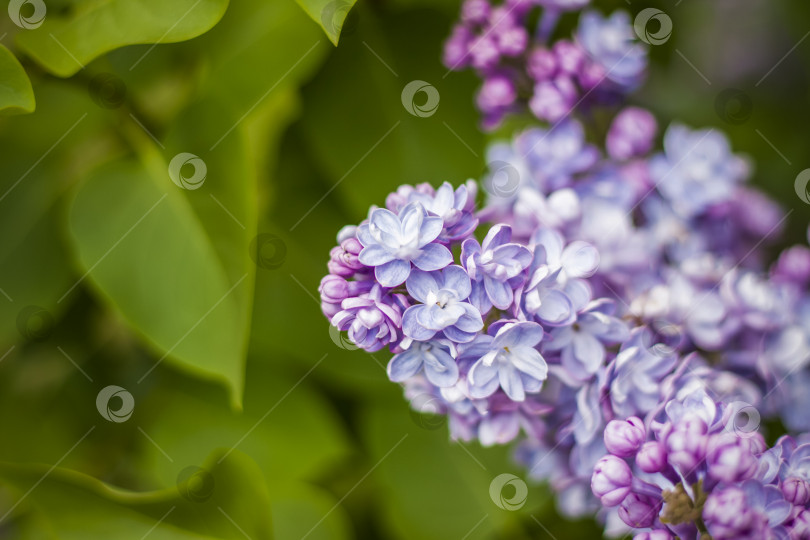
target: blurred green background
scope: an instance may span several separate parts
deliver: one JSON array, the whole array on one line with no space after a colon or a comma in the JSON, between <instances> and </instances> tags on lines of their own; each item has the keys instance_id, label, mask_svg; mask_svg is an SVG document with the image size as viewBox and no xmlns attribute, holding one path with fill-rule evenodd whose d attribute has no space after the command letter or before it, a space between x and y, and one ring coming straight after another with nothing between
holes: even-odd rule
<instances>
[{"instance_id":1,"label":"blurred green background","mask_svg":"<svg viewBox=\"0 0 810 540\"><path fill-rule=\"evenodd\" d=\"M401 183L464 181L482 175L487 137L480 132L473 99L478 82L470 72L450 73L440 64L441 46L460 8L456 0L359 0L345 21L338 48L331 43L349 2L274 0L47 0L47 16L39 28L24 29L3 13L0 24L0 104L7 113L24 112L33 105L22 69L30 79L37 110L0 118L0 538L225 538L334 539L365 538L442 539L599 537L601 528L591 521L567 522L555 514L553 502L544 487L532 485L525 507L515 513L497 508L488 495L490 480L505 471L522 476L506 449L449 443L446 425L410 413L399 387L387 381L384 370L389 354L354 351L331 333L318 305L317 286L339 227L359 221ZM711 125L727 130L735 148L756 162L755 183L792 210L784 243L802 241L810 212L792 191L795 174L808 167L810 106L810 5L802 0L681 0L640 2L596 1L598 9L660 7L673 19L673 39L652 49L650 83L631 100L655 111L664 126L675 118L695 127ZM430 82L441 94L436 115L414 117L403 108L399 93L412 79ZM173 158L184 151L200 158L207 168L204 182L191 191L178 188L167 173ZM100 391L113 384L132 394L134 409L128 418L104 419L95 402ZM120 394L109 403L112 412L124 404ZM181 171L186 178L200 171L188 164ZM36 15L29 2L22 17Z\"/></svg>"}]
</instances>

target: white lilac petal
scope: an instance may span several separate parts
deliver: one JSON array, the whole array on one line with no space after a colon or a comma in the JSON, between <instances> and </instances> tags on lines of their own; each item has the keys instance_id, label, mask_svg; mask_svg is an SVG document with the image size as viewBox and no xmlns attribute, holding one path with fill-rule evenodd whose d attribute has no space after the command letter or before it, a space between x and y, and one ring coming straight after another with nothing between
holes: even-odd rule
<instances>
[{"instance_id":1,"label":"white lilac petal","mask_svg":"<svg viewBox=\"0 0 810 540\"><path fill-rule=\"evenodd\" d=\"M464 314L459 318L455 324L456 327L465 332L477 332L483 329L483 320L480 311L470 304L466 303L461 303L457 305L464 309Z\"/></svg>"},{"instance_id":2,"label":"white lilac petal","mask_svg":"<svg viewBox=\"0 0 810 540\"><path fill-rule=\"evenodd\" d=\"M492 308L492 303L487 295L483 281L472 282L472 290L468 300L481 314L487 314Z\"/></svg>"},{"instance_id":3,"label":"white lilac petal","mask_svg":"<svg viewBox=\"0 0 810 540\"><path fill-rule=\"evenodd\" d=\"M411 273L407 279L406 286L408 293L415 299L422 303L426 303L428 297L431 293L435 295L439 290L439 286L434 275L430 273L415 269Z\"/></svg>"},{"instance_id":4,"label":"white lilac petal","mask_svg":"<svg viewBox=\"0 0 810 540\"><path fill-rule=\"evenodd\" d=\"M578 279L574 279L569 281L563 286L563 290L567 297L571 300L572 306L575 312L582 311L591 300L592 294L591 288L586 281Z\"/></svg>"},{"instance_id":5,"label":"white lilac petal","mask_svg":"<svg viewBox=\"0 0 810 540\"><path fill-rule=\"evenodd\" d=\"M572 322L575 314L571 301L563 292L556 290L549 290L541 297L540 306L536 309L535 314L541 320L550 324L566 324Z\"/></svg>"},{"instance_id":6,"label":"white lilac petal","mask_svg":"<svg viewBox=\"0 0 810 540\"><path fill-rule=\"evenodd\" d=\"M401 239L401 226L400 219L392 212L384 208L377 208L371 213L370 222L370 230L373 236L377 236L375 233L381 232L397 240Z\"/></svg>"},{"instance_id":7,"label":"white lilac petal","mask_svg":"<svg viewBox=\"0 0 810 540\"><path fill-rule=\"evenodd\" d=\"M436 332L425 328L419 321L419 314L424 311L425 307L424 305L410 306L404 313L402 323L402 330L405 335L413 339L420 341L425 341L433 338Z\"/></svg>"},{"instance_id":8,"label":"white lilac petal","mask_svg":"<svg viewBox=\"0 0 810 540\"><path fill-rule=\"evenodd\" d=\"M505 444L511 441L518 436L520 428L520 417L516 414L505 413L486 415L481 421L478 428L478 437L481 445L486 447L498 444Z\"/></svg>"},{"instance_id":9,"label":"white lilac petal","mask_svg":"<svg viewBox=\"0 0 810 540\"><path fill-rule=\"evenodd\" d=\"M532 273L528 284L525 290L530 291L534 289L548 278L551 274L551 270L549 266L544 264L540 264Z\"/></svg>"},{"instance_id":10,"label":"white lilac petal","mask_svg":"<svg viewBox=\"0 0 810 540\"><path fill-rule=\"evenodd\" d=\"M437 215L442 217L450 210L454 207L455 201L455 194L452 186L449 182L444 182L437 191L430 210Z\"/></svg>"},{"instance_id":11,"label":"white lilac petal","mask_svg":"<svg viewBox=\"0 0 810 540\"><path fill-rule=\"evenodd\" d=\"M524 390L528 394L532 394L537 393L541 391L543 385L543 381L535 378L523 372L520 373Z\"/></svg>"},{"instance_id":12,"label":"white lilac petal","mask_svg":"<svg viewBox=\"0 0 810 540\"><path fill-rule=\"evenodd\" d=\"M581 364L591 373L595 372L604 361L606 352L603 344L596 338L589 333L581 332L576 332L572 341L572 353Z\"/></svg>"},{"instance_id":13,"label":"white lilac petal","mask_svg":"<svg viewBox=\"0 0 810 540\"><path fill-rule=\"evenodd\" d=\"M389 379L394 382L402 382L414 376L422 368L423 360L420 349L413 348L394 356L389 363L387 367L387 371Z\"/></svg>"},{"instance_id":14,"label":"white lilac petal","mask_svg":"<svg viewBox=\"0 0 810 540\"><path fill-rule=\"evenodd\" d=\"M544 330L539 324L532 322L519 322L517 323L509 323L500 328L493 342L493 348L516 347L535 347L543 338Z\"/></svg>"},{"instance_id":15,"label":"white lilac petal","mask_svg":"<svg viewBox=\"0 0 810 540\"><path fill-rule=\"evenodd\" d=\"M375 266L375 276L380 285L387 287L395 287L405 282L409 275L411 270L411 266L410 262L401 260L393 260L380 266Z\"/></svg>"},{"instance_id":16,"label":"white lilac petal","mask_svg":"<svg viewBox=\"0 0 810 540\"><path fill-rule=\"evenodd\" d=\"M401 244L406 245L417 244L424 217L425 211L423 206L418 203L409 203L400 211L399 218L401 222Z\"/></svg>"},{"instance_id":17,"label":"white lilac petal","mask_svg":"<svg viewBox=\"0 0 810 540\"><path fill-rule=\"evenodd\" d=\"M463 268L457 265L452 265L447 267L442 271L442 275L444 282L442 288L452 290L456 292L459 300L464 300L469 297L472 287L470 278Z\"/></svg>"},{"instance_id":18,"label":"white lilac petal","mask_svg":"<svg viewBox=\"0 0 810 540\"><path fill-rule=\"evenodd\" d=\"M375 308L366 308L358 310L356 317L359 322L369 329L376 327L384 321L384 316L382 312Z\"/></svg>"},{"instance_id":19,"label":"white lilac petal","mask_svg":"<svg viewBox=\"0 0 810 540\"><path fill-rule=\"evenodd\" d=\"M489 230L482 243L481 248L483 252L493 250L502 245L510 242L512 234L511 226L500 224L493 227Z\"/></svg>"},{"instance_id":20,"label":"white lilac petal","mask_svg":"<svg viewBox=\"0 0 810 540\"><path fill-rule=\"evenodd\" d=\"M358 257L359 262L367 266L376 267L387 263L394 260L395 256L387 248L380 244L373 244L363 248Z\"/></svg>"},{"instance_id":21,"label":"white lilac petal","mask_svg":"<svg viewBox=\"0 0 810 540\"><path fill-rule=\"evenodd\" d=\"M581 213L580 201L575 191L569 188L565 188L553 192L548 198L548 202L549 206L555 215L559 216L563 221L570 221L578 217Z\"/></svg>"},{"instance_id":22,"label":"white lilac petal","mask_svg":"<svg viewBox=\"0 0 810 540\"><path fill-rule=\"evenodd\" d=\"M455 324L465 313L464 308L457 304L441 306L435 304L426 306L426 314L424 318L427 323L426 325L429 329L440 330Z\"/></svg>"},{"instance_id":23,"label":"white lilac petal","mask_svg":"<svg viewBox=\"0 0 810 540\"><path fill-rule=\"evenodd\" d=\"M508 278L514 277L531 264L532 260L532 254L526 247L513 243L508 243L495 248L492 252L493 260L501 264L508 264L509 260L513 262L509 265Z\"/></svg>"},{"instance_id":24,"label":"white lilac petal","mask_svg":"<svg viewBox=\"0 0 810 540\"><path fill-rule=\"evenodd\" d=\"M331 320L330 323L341 331L344 331L348 329L354 319L354 314L348 311L343 311L337 312Z\"/></svg>"},{"instance_id":25,"label":"white lilac petal","mask_svg":"<svg viewBox=\"0 0 810 540\"><path fill-rule=\"evenodd\" d=\"M469 343L473 341L478 334L475 332L468 332L461 330L456 326L449 326L445 328L444 327L443 332L446 337L452 341L458 343Z\"/></svg>"},{"instance_id":26,"label":"white lilac petal","mask_svg":"<svg viewBox=\"0 0 810 540\"><path fill-rule=\"evenodd\" d=\"M536 231L532 238L532 242L543 247L545 251L547 264L555 268L560 266L563 250L564 241L561 235L556 230L545 228L541 228Z\"/></svg>"},{"instance_id":27,"label":"white lilac petal","mask_svg":"<svg viewBox=\"0 0 810 540\"><path fill-rule=\"evenodd\" d=\"M418 235L418 243L416 246L420 248L433 241L438 237L444 227L444 223L442 217L428 216L423 218Z\"/></svg>"},{"instance_id":28,"label":"white lilac petal","mask_svg":"<svg viewBox=\"0 0 810 540\"><path fill-rule=\"evenodd\" d=\"M509 308L513 300L513 292L511 288L507 283L494 279L489 276L485 275L483 279L487 295L495 307L504 310Z\"/></svg>"},{"instance_id":29,"label":"white lilac petal","mask_svg":"<svg viewBox=\"0 0 810 540\"><path fill-rule=\"evenodd\" d=\"M377 244L377 240L372 236L370 232L368 223L364 223L357 227L357 232L356 230L357 237L361 244L366 247Z\"/></svg>"},{"instance_id":30,"label":"white lilac petal","mask_svg":"<svg viewBox=\"0 0 810 540\"><path fill-rule=\"evenodd\" d=\"M519 347L510 348L509 359L514 367L529 376L539 381L545 380L548 375L548 367L546 362L541 353L532 347L518 346Z\"/></svg>"},{"instance_id":31,"label":"white lilac petal","mask_svg":"<svg viewBox=\"0 0 810 540\"><path fill-rule=\"evenodd\" d=\"M598 251L594 246L582 241L574 241L563 250L561 258L561 263L565 270L567 276L575 278L589 277L595 272L598 267L600 259Z\"/></svg>"},{"instance_id":32,"label":"white lilac petal","mask_svg":"<svg viewBox=\"0 0 810 540\"><path fill-rule=\"evenodd\" d=\"M414 265L418 268L425 271L432 271L439 270L451 264L453 259L452 254L447 247L440 244L428 244L421 248L417 256L413 260Z\"/></svg>"},{"instance_id":33,"label":"white lilac petal","mask_svg":"<svg viewBox=\"0 0 810 540\"><path fill-rule=\"evenodd\" d=\"M488 397L494 393L499 386L498 368L491 365L486 365L482 360L478 360L471 368L468 374L469 389L470 395L473 399L482 399Z\"/></svg>"},{"instance_id":34,"label":"white lilac petal","mask_svg":"<svg viewBox=\"0 0 810 540\"><path fill-rule=\"evenodd\" d=\"M498 377L501 387L510 399L517 402L521 402L525 400L525 391L520 373L511 363L502 363L498 369Z\"/></svg>"},{"instance_id":35,"label":"white lilac petal","mask_svg":"<svg viewBox=\"0 0 810 540\"><path fill-rule=\"evenodd\" d=\"M549 333L550 339L543 342L543 351L555 351L563 349L572 342L574 335L574 329L570 326L561 326L563 327L552 328Z\"/></svg>"},{"instance_id":36,"label":"white lilac petal","mask_svg":"<svg viewBox=\"0 0 810 540\"><path fill-rule=\"evenodd\" d=\"M438 387L443 388L449 387L455 385L459 377L458 367L454 359L446 352L436 347L432 347L424 352L424 371L425 375L429 381Z\"/></svg>"}]
</instances>

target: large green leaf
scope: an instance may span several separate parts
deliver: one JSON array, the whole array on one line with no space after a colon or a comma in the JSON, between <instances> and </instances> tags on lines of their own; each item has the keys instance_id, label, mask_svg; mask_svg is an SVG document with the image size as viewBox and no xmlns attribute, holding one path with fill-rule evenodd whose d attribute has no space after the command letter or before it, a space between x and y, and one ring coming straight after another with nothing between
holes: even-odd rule
<instances>
[{"instance_id":1,"label":"large green leaf","mask_svg":"<svg viewBox=\"0 0 810 540\"><path fill-rule=\"evenodd\" d=\"M235 129L212 151L212 145L238 122L215 103L207 102L190 109L178 120L173 131L167 137L163 153L132 123L130 136L140 149L141 161L115 162L91 175L79 189L70 213L70 228L80 262L91 280L134 329L157 348L159 359L152 364L154 368L167 357L200 374L228 382L235 405L241 401L244 357L252 303L254 266L247 251L256 223L256 180L248 164L241 129ZM186 178L207 169L202 185L190 185L194 190L183 190L171 180L167 163L184 153L200 156L191 172L181 172ZM145 371L142 380L152 371Z\"/></svg>"},{"instance_id":2,"label":"large green leaf","mask_svg":"<svg viewBox=\"0 0 810 540\"><path fill-rule=\"evenodd\" d=\"M94 59L109 51L126 45L170 43L191 39L209 30L221 19L228 5L228 0L97 0L88 2L76 2L66 16L49 13L40 27L17 34L17 43L21 49L54 74L65 77L73 75ZM147 48L129 70L134 69L152 50Z\"/></svg>"},{"instance_id":3,"label":"large green leaf","mask_svg":"<svg viewBox=\"0 0 810 540\"><path fill-rule=\"evenodd\" d=\"M13 114L34 112L35 100L30 81L23 68L13 54L4 46L0 44L0 112Z\"/></svg>"},{"instance_id":4,"label":"large green leaf","mask_svg":"<svg viewBox=\"0 0 810 540\"><path fill-rule=\"evenodd\" d=\"M446 424L434 429L427 429L414 420L408 409L408 405L404 400L375 407L362 416L370 451L372 464L377 463L377 479L387 496L379 497L380 509L393 538L422 538L428 540L450 538L467 538L471 540L497 537L526 538L513 532L519 519L547 501L548 496L540 490L531 490L523 508L517 512L503 511L490 499L489 488L491 481L500 474L517 472L515 465L510 465L504 448L483 449L478 445L461 448L459 444L448 441Z\"/></svg>"},{"instance_id":5,"label":"large green leaf","mask_svg":"<svg viewBox=\"0 0 810 540\"><path fill-rule=\"evenodd\" d=\"M148 415L146 429L163 451L148 445L143 448L147 469L156 471L159 481L166 482L175 475L178 463L200 463L212 449L219 447L237 448L252 457L261 468L269 486L273 486L290 481L313 478L346 458L350 451L348 435L328 402L310 387L312 373L304 371L291 376L281 371L277 365L266 362L250 361L243 412L236 413L213 400L210 395L198 396L199 391L190 392L183 389L182 381L168 381L163 384L176 390L163 398L146 398L139 403L143 415ZM164 451L173 461L167 460Z\"/></svg>"},{"instance_id":6,"label":"large green leaf","mask_svg":"<svg viewBox=\"0 0 810 540\"><path fill-rule=\"evenodd\" d=\"M40 306L56 320L66 303L58 304L58 300L76 279L63 236L62 196L77 179L100 161L120 151L116 139L108 135L103 110L93 105L85 91L62 81L51 79L38 84L39 105L33 114L0 118L0 144L7 159L0 160L0 226L3 236L0 248L0 354L5 353L11 345L26 336L18 330L26 325L23 310L28 306ZM45 332L38 339L48 337Z\"/></svg>"},{"instance_id":7,"label":"large green leaf","mask_svg":"<svg viewBox=\"0 0 810 540\"><path fill-rule=\"evenodd\" d=\"M295 234L309 223L317 222L321 196L348 203L354 224L364 218L371 204L383 205L386 195L401 184L427 182L435 184L447 181L457 185L472 177L478 177L484 168L483 137L477 127L478 115L473 106L474 79L449 73L440 61L440 49L450 23L435 11L409 11L379 18L369 9L361 9L363 24L358 26L358 32L337 49L313 82L305 87L302 125L313 152L328 173L331 186L312 197L313 212L288 224ZM434 87L438 95L437 107L426 113L414 114L413 106L421 104L426 97L422 92L403 97L406 88L412 81L422 81ZM414 39L409 27L420 27L419 39ZM403 104L403 99L413 109L410 113Z\"/></svg>"},{"instance_id":8,"label":"large green leaf","mask_svg":"<svg viewBox=\"0 0 810 540\"><path fill-rule=\"evenodd\" d=\"M19 490L20 495L11 510L13 522L25 522L28 517L33 517L37 526L46 527L52 538L67 540L92 538L141 539L145 537L168 540L191 539L241 539L246 536L256 540L273 539L269 494L255 464L244 454L233 452L226 456L221 451L213 454L205 466L186 469L177 475L177 485L159 491L135 492L120 489L78 472L67 469L0 463L0 481Z\"/></svg>"},{"instance_id":9,"label":"large green leaf","mask_svg":"<svg viewBox=\"0 0 810 540\"><path fill-rule=\"evenodd\" d=\"M314 21L318 23L335 46L337 46L344 26L347 22L347 18L356 0L295 0L307 13Z\"/></svg>"}]
</instances>

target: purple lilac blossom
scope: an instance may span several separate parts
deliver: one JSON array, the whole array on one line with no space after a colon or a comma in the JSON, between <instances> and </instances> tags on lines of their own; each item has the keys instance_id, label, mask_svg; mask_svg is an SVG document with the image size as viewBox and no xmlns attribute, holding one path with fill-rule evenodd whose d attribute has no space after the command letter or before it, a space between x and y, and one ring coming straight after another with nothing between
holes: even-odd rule
<instances>
[{"instance_id":1,"label":"purple lilac blossom","mask_svg":"<svg viewBox=\"0 0 810 540\"><path fill-rule=\"evenodd\" d=\"M390 348L389 379L402 384L415 409L429 396L433 411L446 415L452 439L491 445L519 441L515 456L532 479L548 481L565 516L597 515L609 532L649 540L681 538L810 538L810 437L784 437L769 449L758 431L737 422L740 404L795 431L810 431L810 294L810 248L803 244L786 249L774 263L769 249L779 241L785 211L746 183L750 166L732 152L724 135L714 130L692 131L675 123L664 132L664 149L654 153L655 120L647 111L626 107L613 121L604 141L593 141L587 110L615 103L645 77L646 47L634 41L627 15L582 14L574 39L550 41L560 11L582 8L580 0L510 0L498 6L486 0L468 0L445 50L445 62L453 69L472 67L485 82L477 97L486 128L495 127L506 114L532 114L542 123L488 149L485 208L476 209L476 183L402 186L361 224L342 228L319 289L323 312L351 341L370 352ZM538 31L529 39L527 26L533 9L541 10Z\"/></svg>"},{"instance_id":2,"label":"purple lilac blossom","mask_svg":"<svg viewBox=\"0 0 810 540\"><path fill-rule=\"evenodd\" d=\"M438 331L442 333L454 342L461 343L472 341L476 333L484 327L481 312L465 301L470 295L472 288L470 278L460 266L451 265L440 271L428 273L417 270L413 271L406 281L407 290L411 297L421 303L409 307L404 313L402 322L404 335L423 342L432 339Z\"/></svg>"},{"instance_id":3,"label":"purple lilac blossom","mask_svg":"<svg viewBox=\"0 0 810 540\"><path fill-rule=\"evenodd\" d=\"M357 259L364 265L374 267L376 280L384 287L392 287L402 284L411 273L411 262L419 269L427 271L439 270L452 262L452 255L446 247L440 244L432 243L442 231L444 221L439 217L426 215L424 207L418 203L409 203L397 215L386 209L377 208L372 212L368 223L361 224L357 231L357 236L364 247Z\"/></svg>"}]
</instances>

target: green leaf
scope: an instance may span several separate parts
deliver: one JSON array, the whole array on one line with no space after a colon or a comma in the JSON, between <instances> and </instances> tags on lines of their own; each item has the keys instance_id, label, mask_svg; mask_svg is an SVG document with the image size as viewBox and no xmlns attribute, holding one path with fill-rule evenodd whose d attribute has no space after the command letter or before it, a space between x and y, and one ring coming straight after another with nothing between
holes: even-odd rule
<instances>
[{"instance_id":1,"label":"green leaf","mask_svg":"<svg viewBox=\"0 0 810 540\"><path fill-rule=\"evenodd\" d=\"M212 399L210 395L186 388L182 380L167 381L164 385L174 391L162 398L146 397L139 405L141 411L157 411L144 428L174 462L169 462L163 453L151 446L144 446L144 469L156 471L159 479L165 482L176 476L176 463L199 463L212 449L220 447L236 447L252 457L261 468L265 478L274 493L278 483L315 477L346 458L350 452L349 438L338 416L327 401L310 387L303 371L289 376L274 362L250 360L243 412L238 414Z\"/></svg>"},{"instance_id":2,"label":"green leaf","mask_svg":"<svg viewBox=\"0 0 810 540\"><path fill-rule=\"evenodd\" d=\"M489 538L522 538L514 534L506 534L527 511L534 510L549 497L537 487L531 489L524 508L519 512L510 512L498 508L489 497L489 483L501 473L520 473L515 465L509 465L508 451L504 447L483 449L477 445L464 448L448 440L446 423L435 429L427 429L416 422L408 409L407 401L403 400L372 408L363 416L366 438L371 453L370 463L379 463L377 479L386 491L388 496L379 498L382 512L393 538L422 538L427 540L465 537L471 540Z\"/></svg>"},{"instance_id":3,"label":"green leaf","mask_svg":"<svg viewBox=\"0 0 810 540\"><path fill-rule=\"evenodd\" d=\"M14 55L4 46L0 44L0 112L8 114L32 113L35 108L35 100L30 81L23 68Z\"/></svg>"},{"instance_id":4,"label":"green leaf","mask_svg":"<svg viewBox=\"0 0 810 540\"><path fill-rule=\"evenodd\" d=\"M318 23L335 46L339 45L338 44L343 27L346 23L350 11L357 0L295 0L317 24Z\"/></svg>"},{"instance_id":5,"label":"green leaf","mask_svg":"<svg viewBox=\"0 0 810 540\"><path fill-rule=\"evenodd\" d=\"M470 178L478 178L484 169L484 139L476 124L479 116L472 105L476 82L473 77L451 73L441 64L439 53L450 23L434 11L409 11L379 19L367 8L361 14L364 24L358 26L358 33L336 50L311 84L305 86L302 126L313 153L328 174L331 186L312 197L312 205L331 188L327 197L345 204L351 212L351 223L357 223L366 216L369 206L383 204L386 196L400 185L427 182L437 185L446 180L457 186ZM434 87L438 95L437 108L424 117L411 114L403 104L403 92L411 81L423 81ZM289 225L295 232L317 220L315 213ZM420 27L419 39L414 40L410 28ZM425 95L420 93L413 96L414 104L425 100Z\"/></svg>"},{"instance_id":6,"label":"green leaf","mask_svg":"<svg viewBox=\"0 0 810 540\"><path fill-rule=\"evenodd\" d=\"M289 539L305 538L312 540L347 540L358 537L352 534L349 517L334 496L321 489L301 483L280 484L270 495L276 538Z\"/></svg>"},{"instance_id":7,"label":"green leaf","mask_svg":"<svg viewBox=\"0 0 810 540\"><path fill-rule=\"evenodd\" d=\"M168 540L189 539L242 539L246 536L256 540L273 539L269 494L254 462L241 453L235 452L225 455L221 451L213 454L206 465L182 470L178 476L176 485L159 491L135 492L114 487L85 474L67 469L5 463L0 464L0 480L21 492L13 509L12 519L24 522L30 517L50 530L52 537L67 540L91 538L141 539L145 537Z\"/></svg>"},{"instance_id":8,"label":"green leaf","mask_svg":"<svg viewBox=\"0 0 810 540\"><path fill-rule=\"evenodd\" d=\"M70 230L81 263L91 281L137 332L156 347L160 359L152 363L155 368L167 357L200 375L227 381L235 406L241 402L245 353L251 312L255 266L248 256L248 249L257 220L255 177L249 165L239 123L214 102L201 102L181 116L166 139L165 150L161 153L135 123L129 125L131 136L140 150L142 161L118 161L92 174L79 189L70 212ZM169 164L189 161L179 173L192 181L183 185L195 189L182 189L170 179ZM193 182L203 174L199 185Z\"/></svg>"},{"instance_id":9,"label":"green leaf","mask_svg":"<svg viewBox=\"0 0 810 540\"><path fill-rule=\"evenodd\" d=\"M33 114L0 118L0 145L6 155L14 157L0 161L0 228L3 232L3 240L0 244L0 345L4 353L12 343L22 341L18 327L26 325L20 314L28 306L41 306L56 320L65 304L57 304L58 300L76 279L63 233L64 194L77 179L109 154L118 151L115 138L108 134L103 110L93 106L85 90L51 78L38 84L39 105Z\"/></svg>"},{"instance_id":10,"label":"green leaf","mask_svg":"<svg viewBox=\"0 0 810 540\"><path fill-rule=\"evenodd\" d=\"M48 13L43 24L36 29L17 34L16 40L20 48L48 70L58 76L67 77L76 73L91 61L109 51L126 45L170 43L188 40L206 32L220 20L228 5L228 0L108 0L89 2L76 2L67 16ZM152 50L147 48L130 70L134 69Z\"/></svg>"}]
</instances>

